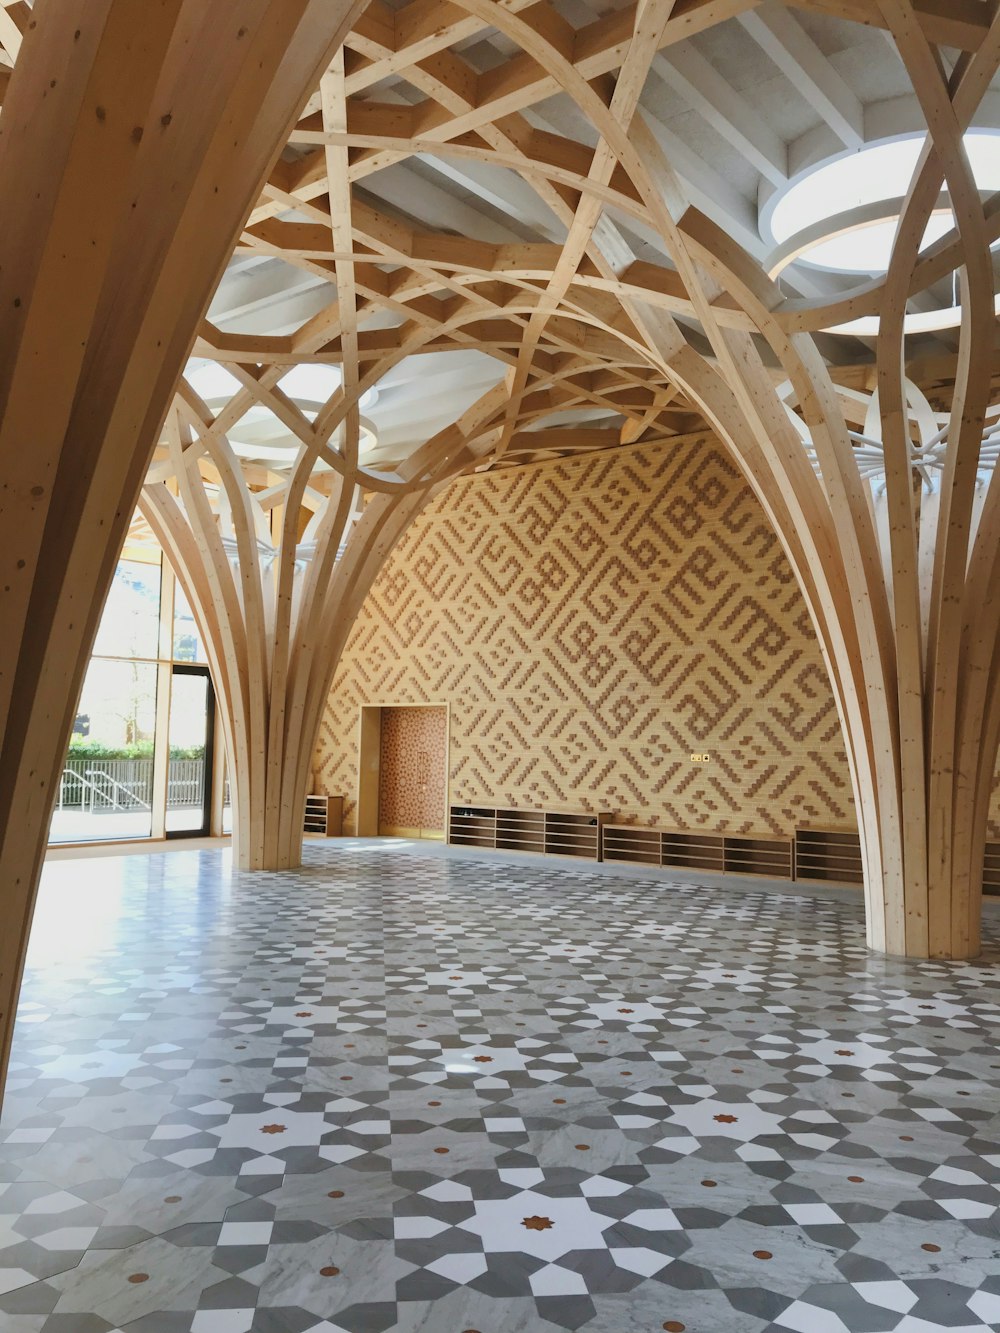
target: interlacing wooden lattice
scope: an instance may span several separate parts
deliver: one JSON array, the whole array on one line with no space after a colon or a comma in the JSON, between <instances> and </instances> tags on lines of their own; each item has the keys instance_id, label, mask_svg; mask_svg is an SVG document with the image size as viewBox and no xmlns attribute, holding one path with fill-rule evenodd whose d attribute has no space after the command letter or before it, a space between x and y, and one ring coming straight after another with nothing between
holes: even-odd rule
<instances>
[{"instance_id":1,"label":"interlacing wooden lattice","mask_svg":"<svg viewBox=\"0 0 1000 1333\"><path fill-rule=\"evenodd\" d=\"M894 951L964 953L977 947L977 874L1000 710L995 680L1000 608L993 591L999 492L977 469L992 391L994 308L990 245L1000 234L1000 207L981 199L961 144L1000 60L1000 25L984 4L822 3L799 5L881 27L896 46L930 130L886 275L830 300L786 296L720 226L691 205L639 102L655 53L755 7L746 0L647 0L575 29L549 5L463 0L450 5L367 6L309 101L239 240L238 255L276 256L331 283L337 300L289 337L232 336L203 323L195 352L225 362L244 387L216 417L186 389L172 417L171 443L142 504L205 609L207 639L218 642L240 584L245 631L232 666L248 712L257 671L258 721L233 723L233 745L267 726L259 813L284 808L287 856L297 855L296 812L308 778L308 748L346 627L393 539L438 486L465 469L675 433L704 417L733 450L789 551L825 651L849 746L868 869L871 943ZM564 232L560 241L497 245L420 229L372 206L364 181L405 158L429 153L515 171L537 194ZM391 467L372 470L359 461L359 398L407 355L471 345L506 365L505 379L451 426ZM962 323L939 481L923 496L912 456L921 418L906 405L903 322L908 300L953 270L961 275ZM873 377L885 470L876 499L851 429L873 424L872 399L833 384L814 335L864 315L882 316ZM267 405L301 443L294 468L245 490L246 469L225 446L225 434L252 403ZM344 384L312 422L276 386L287 365L304 360L340 365ZM239 574L230 574L217 516L195 493L197 468L222 483L240 552ZM592 141L571 140L535 127L527 113L557 94L571 100ZM661 238L670 266L637 261L614 219L632 219ZM462 44L487 31L501 34L510 55L482 74L461 57ZM923 253L920 238L944 183L956 208L956 230ZM599 409L616 415L617 429L543 428L552 415ZM249 537L279 531L261 519L273 507L282 511L274 570L263 570ZM194 586L214 541L214 614ZM379 100L388 78L403 79L422 101ZM940 57L943 43L964 48L953 66ZM180 504L159 479L177 477Z\"/></svg>"}]
</instances>

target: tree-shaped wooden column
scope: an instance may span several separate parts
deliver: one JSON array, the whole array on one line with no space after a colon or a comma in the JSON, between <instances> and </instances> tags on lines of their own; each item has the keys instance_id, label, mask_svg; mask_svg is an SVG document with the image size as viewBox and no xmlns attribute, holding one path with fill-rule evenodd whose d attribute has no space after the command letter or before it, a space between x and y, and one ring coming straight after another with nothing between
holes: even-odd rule
<instances>
[{"instance_id":1,"label":"tree-shaped wooden column","mask_svg":"<svg viewBox=\"0 0 1000 1333\"><path fill-rule=\"evenodd\" d=\"M953 64L944 32L926 25L912 0L877 0L878 21L889 30L926 120L927 139L902 210L888 273L831 300L792 300L726 232L693 207L640 108L630 115L627 85L601 86L522 15L481 0L458 0L465 10L494 25L549 73L602 140L586 182L588 190L609 152L670 256L687 309L708 339L712 355L704 357L679 335L676 323L653 298L634 289L618 294L659 373L696 403L728 443L779 534L807 602L827 663L847 743L864 855L868 939L873 949L914 956L966 957L978 953L984 842L1000 722L1000 482L982 475L982 445L991 400L995 314L990 244L1000 238L1000 210L982 200L962 141L1000 64L1000 14L989 10L971 48ZM905 402L906 303L955 272L961 289L960 344L947 423L934 429L945 446L933 485L920 496L929 440ZM873 414L838 395L814 335L861 318L872 321L878 341L878 404ZM949 194L956 227L936 244L923 248L923 236L944 185ZM849 425L866 425L884 455L883 500L875 501L867 443L853 439ZM576 268L580 254L573 232L556 269ZM650 5L642 11L654 27L671 8ZM784 374L789 392L775 392Z\"/></svg>"},{"instance_id":2,"label":"tree-shaped wooden column","mask_svg":"<svg viewBox=\"0 0 1000 1333\"><path fill-rule=\"evenodd\" d=\"M877 399L858 421L863 439L846 429L855 406L835 391L801 333L804 311L781 307L759 282L739 285L791 378L797 415L817 465L823 542L833 556L825 572L820 549L813 552L808 573L826 605L827 643L855 776L859 820L867 867L869 938L873 946L898 954L967 957L979 951L983 859L989 803L1000 732L1000 487L983 451L988 428L995 319L990 241L997 235L995 212L988 220L961 140L1000 58L1000 21L976 55L962 60L952 76L923 34L909 2L882 6L925 113L929 133L903 212L887 277L818 317L826 327L866 313L878 316ZM961 291L960 348L949 412L937 422L907 388L904 373L907 298L954 271ZM956 217L956 231L921 254L922 237L943 185L948 189ZM791 490L789 469L779 463L767 488ZM796 485L800 497L812 489L803 476ZM882 463L872 468L872 446Z\"/></svg>"},{"instance_id":3,"label":"tree-shaped wooden column","mask_svg":"<svg viewBox=\"0 0 1000 1333\"><path fill-rule=\"evenodd\" d=\"M304 805L316 736L339 657L368 588L405 528L445 480L475 461L476 452L493 441L488 425L499 413L503 395L491 391L456 422L421 447L391 475L368 471L358 460L359 418L355 400L339 389L312 424L276 385L287 364L256 372L234 366L247 387L217 416L185 385L168 419L165 445L141 495L140 508L166 553L191 604L207 648L226 745L233 795L234 843L241 868L282 869L300 864ZM266 402L301 441L289 466L270 472L242 460L225 434L253 401Z\"/></svg>"},{"instance_id":4,"label":"tree-shaped wooden column","mask_svg":"<svg viewBox=\"0 0 1000 1333\"><path fill-rule=\"evenodd\" d=\"M677 199L676 185L648 135L635 131L621 151L642 161L633 174L659 218L716 355L717 381L686 352L664 356L665 370L698 397L724 434L780 534L806 597L827 660L848 747L864 856L868 936L871 947L894 954L962 958L979 952L984 845L1000 729L1000 486L991 462L994 283L989 246L1000 233L998 210L983 205L962 140L1000 61L1000 18L995 17L981 47L950 71L924 34L909 0L883 0L882 9L924 111L929 133L903 209L888 272L830 303L792 301L726 236L695 210L662 207L652 191ZM949 410L938 420L906 384L907 300L954 272L961 290L959 344ZM877 399L863 403L836 389L811 334L860 319L878 337ZM931 247L921 248L927 224L945 186L957 219L954 230ZM763 339L789 379L778 395L760 350Z\"/></svg>"}]
</instances>

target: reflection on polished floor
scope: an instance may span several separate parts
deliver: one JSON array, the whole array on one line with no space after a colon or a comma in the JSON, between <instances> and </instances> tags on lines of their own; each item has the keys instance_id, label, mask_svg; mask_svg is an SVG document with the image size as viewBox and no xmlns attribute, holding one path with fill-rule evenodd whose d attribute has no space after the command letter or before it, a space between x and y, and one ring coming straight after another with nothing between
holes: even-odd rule
<instances>
[{"instance_id":1,"label":"reflection on polished floor","mask_svg":"<svg viewBox=\"0 0 1000 1333\"><path fill-rule=\"evenodd\" d=\"M308 845L301 872L234 875L228 852L190 852L49 864L37 917L0 1140L0 1325L5 1333L346 1333L586 1330L590 1333L778 1333L927 1333L944 1328L980 1333L1000 1327L1000 999L996 937L976 964L894 962L866 954L859 899L685 887L638 875L450 855L447 849L346 841Z\"/></svg>"}]
</instances>

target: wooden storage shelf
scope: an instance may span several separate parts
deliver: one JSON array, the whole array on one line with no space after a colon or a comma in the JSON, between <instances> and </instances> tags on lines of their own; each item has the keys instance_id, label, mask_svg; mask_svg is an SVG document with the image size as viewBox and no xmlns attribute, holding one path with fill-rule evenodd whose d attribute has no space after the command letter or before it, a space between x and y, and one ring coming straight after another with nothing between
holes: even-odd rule
<instances>
[{"instance_id":1,"label":"wooden storage shelf","mask_svg":"<svg viewBox=\"0 0 1000 1333\"><path fill-rule=\"evenodd\" d=\"M564 856L717 875L733 875L777 880L861 884L863 876L859 837L856 833L821 829L798 829L793 839L763 834L731 834L610 823L610 814L461 805L450 808L448 841L454 845ZM1000 894L1000 843L988 843L984 865L984 892Z\"/></svg>"},{"instance_id":2,"label":"wooden storage shelf","mask_svg":"<svg viewBox=\"0 0 1000 1333\"><path fill-rule=\"evenodd\" d=\"M545 817L543 811L497 810L496 815L496 848L500 849L543 853L545 849Z\"/></svg>"},{"instance_id":3,"label":"wooden storage shelf","mask_svg":"<svg viewBox=\"0 0 1000 1333\"><path fill-rule=\"evenodd\" d=\"M732 874L791 880L792 872L792 840L760 836L742 836L626 825L606 825L603 830L604 860L615 863L654 866L667 869L693 871L714 875Z\"/></svg>"},{"instance_id":4,"label":"wooden storage shelf","mask_svg":"<svg viewBox=\"0 0 1000 1333\"><path fill-rule=\"evenodd\" d=\"M452 806L449 813L448 841L460 845L493 848L496 841L496 814L494 810L480 807L460 806Z\"/></svg>"},{"instance_id":5,"label":"wooden storage shelf","mask_svg":"<svg viewBox=\"0 0 1000 1333\"><path fill-rule=\"evenodd\" d=\"M793 876L793 840L758 836L727 836L725 838L725 873L784 880L791 880Z\"/></svg>"},{"instance_id":6,"label":"wooden storage shelf","mask_svg":"<svg viewBox=\"0 0 1000 1333\"><path fill-rule=\"evenodd\" d=\"M303 829L304 833L319 836L342 836L343 797L314 794L306 796Z\"/></svg>"},{"instance_id":7,"label":"wooden storage shelf","mask_svg":"<svg viewBox=\"0 0 1000 1333\"><path fill-rule=\"evenodd\" d=\"M608 815L600 814L470 806L451 806L448 841L452 844L502 850L532 852L541 854L577 856L599 861L601 848L601 829Z\"/></svg>"},{"instance_id":8,"label":"wooden storage shelf","mask_svg":"<svg viewBox=\"0 0 1000 1333\"><path fill-rule=\"evenodd\" d=\"M608 824L603 827L603 859L610 862L659 866L661 862L661 832L657 829L638 826Z\"/></svg>"},{"instance_id":9,"label":"wooden storage shelf","mask_svg":"<svg viewBox=\"0 0 1000 1333\"><path fill-rule=\"evenodd\" d=\"M601 829L608 816L594 814L570 812L551 812L545 812L545 851L550 854L581 857L593 860L601 860Z\"/></svg>"},{"instance_id":10,"label":"wooden storage shelf","mask_svg":"<svg viewBox=\"0 0 1000 1333\"><path fill-rule=\"evenodd\" d=\"M795 880L804 881L855 884L863 884L863 868L859 836L856 832L818 829L797 829L795 835Z\"/></svg>"},{"instance_id":11,"label":"wooden storage shelf","mask_svg":"<svg viewBox=\"0 0 1000 1333\"><path fill-rule=\"evenodd\" d=\"M725 873L725 841L723 836L694 831L664 830L662 834L661 864L672 868L700 870L704 872L718 874Z\"/></svg>"},{"instance_id":12,"label":"wooden storage shelf","mask_svg":"<svg viewBox=\"0 0 1000 1333\"><path fill-rule=\"evenodd\" d=\"M1000 895L1000 842L987 842L985 848L984 860L983 893L990 895Z\"/></svg>"}]
</instances>

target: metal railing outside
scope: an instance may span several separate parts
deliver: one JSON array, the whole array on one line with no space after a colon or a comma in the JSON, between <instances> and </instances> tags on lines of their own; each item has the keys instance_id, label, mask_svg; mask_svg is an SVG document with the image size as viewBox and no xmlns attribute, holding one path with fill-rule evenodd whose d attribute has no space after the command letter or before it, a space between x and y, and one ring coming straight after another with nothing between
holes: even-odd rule
<instances>
[{"instance_id":1,"label":"metal railing outside","mask_svg":"<svg viewBox=\"0 0 1000 1333\"><path fill-rule=\"evenodd\" d=\"M153 759L77 759L67 758L61 778L57 808L94 812L110 810L150 809L152 803ZM168 769L167 808L200 807L204 802L205 759L170 759Z\"/></svg>"}]
</instances>

